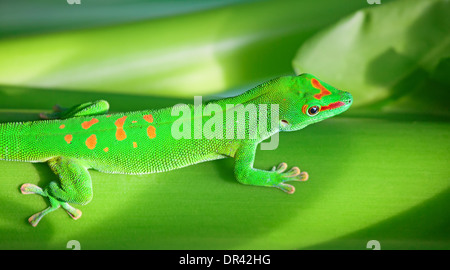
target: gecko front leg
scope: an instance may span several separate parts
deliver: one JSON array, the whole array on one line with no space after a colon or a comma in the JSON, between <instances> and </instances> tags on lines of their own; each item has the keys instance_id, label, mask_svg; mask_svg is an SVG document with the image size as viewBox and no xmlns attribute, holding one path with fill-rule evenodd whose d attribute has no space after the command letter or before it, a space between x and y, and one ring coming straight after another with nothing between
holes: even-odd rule
<instances>
[{"instance_id":1,"label":"gecko front leg","mask_svg":"<svg viewBox=\"0 0 450 270\"><path fill-rule=\"evenodd\" d=\"M76 105L70 108L63 108L58 105L54 105L52 113L41 113L40 115L41 119L65 119L73 117L87 116L96 115L106 114L109 109L109 103L104 100L99 100L97 101L84 103L82 104Z\"/></svg>"},{"instance_id":2,"label":"gecko front leg","mask_svg":"<svg viewBox=\"0 0 450 270\"><path fill-rule=\"evenodd\" d=\"M299 167L294 167L287 171L287 164L283 162L276 167L274 166L271 171L260 170L253 168L256 148L258 144L253 142L247 142L238 149L234 157L235 159L235 175L237 180L241 183L251 185L274 187L278 188L289 194L295 193L295 187L284 182L293 181L305 181L309 178L307 172L300 172Z\"/></svg>"}]
</instances>

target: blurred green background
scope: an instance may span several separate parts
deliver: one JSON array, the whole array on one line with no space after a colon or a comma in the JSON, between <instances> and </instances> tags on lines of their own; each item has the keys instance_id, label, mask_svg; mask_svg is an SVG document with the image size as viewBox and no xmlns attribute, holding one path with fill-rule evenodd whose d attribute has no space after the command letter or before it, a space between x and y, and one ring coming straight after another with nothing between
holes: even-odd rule
<instances>
[{"instance_id":1,"label":"blurred green background","mask_svg":"<svg viewBox=\"0 0 450 270\"><path fill-rule=\"evenodd\" d=\"M292 196L274 189L240 185L234 178L231 159L208 162L165 173L141 176L111 175L92 171L94 198L90 204L81 207L83 218L73 222L62 209L46 216L35 229L26 222L28 217L46 207L46 201L38 196L22 196L18 189L23 182L44 185L56 179L47 165L0 161L0 249L65 249L69 240L79 240L82 249L365 249L369 240L378 240L382 249L450 249L450 171L449 167L450 109L450 5L448 1L428 0L382 1L379 5L362 0L341 1L337 0L272 1L200 0L145 1L141 0L81 0L81 4L69 5L66 0L18 1L0 1L0 122L36 120L39 112L50 110L55 103L65 106L98 99L108 99L113 112L165 107L180 103L192 103L194 95L221 97L237 94L276 76L310 73L338 88L351 92L355 100L350 110L339 116L309 127L301 131L281 134L279 147L272 151L257 151L255 168L267 169L283 161L309 172L310 181L294 184L297 190Z\"/></svg>"}]
</instances>

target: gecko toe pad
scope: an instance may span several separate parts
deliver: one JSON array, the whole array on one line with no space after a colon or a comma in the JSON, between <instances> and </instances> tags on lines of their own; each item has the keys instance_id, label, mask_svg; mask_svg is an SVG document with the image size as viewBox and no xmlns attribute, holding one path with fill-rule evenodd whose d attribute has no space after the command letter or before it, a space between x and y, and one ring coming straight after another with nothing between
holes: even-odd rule
<instances>
[{"instance_id":1,"label":"gecko toe pad","mask_svg":"<svg viewBox=\"0 0 450 270\"><path fill-rule=\"evenodd\" d=\"M65 211L69 214L69 216L75 220L79 219L81 217L82 213L82 211L71 206L67 203L62 203L61 205Z\"/></svg>"},{"instance_id":2,"label":"gecko toe pad","mask_svg":"<svg viewBox=\"0 0 450 270\"><path fill-rule=\"evenodd\" d=\"M75 208L75 212L67 212L71 218L72 217L75 220L79 219L81 217L82 213L80 210L76 209Z\"/></svg>"},{"instance_id":3,"label":"gecko toe pad","mask_svg":"<svg viewBox=\"0 0 450 270\"><path fill-rule=\"evenodd\" d=\"M284 174L285 177L294 177L300 175L300 169L298 167L294 167L292 168L288 171L285 173Z\"/></svg>"},{"instance_id":4,"label":"gecko toe pad","mask_svg":"<svg viewBox=\"0 0 450 270\"><path fill-rule=\"evenodd\" d=\"M309 174L308 173L304 171L305 172L301 172L300 175L300 181L307 181L309 177Z\"/></svg>"},{"instance_id":5,"label":"gecko toe pad","mask_svg":"<svg viewBox=\"0 0 450 270\"><path fill-rule=\"evenodd\" d=\"M28 220L29 223L34 227L36 227L41 219L42 219L43 216L40 211L39 213L37 213L31 216Z\"/></svg>"},{"instance_id":6,"label":"gecko toe pad","mask_svg":"<svg viewBox=\"0 0 450 270\"><path fill-rule=\"evenodd\" d=\"M289 194L293 194L295 191L295 187L289 184L283 183L279 183L276 187Z\"/></svg>"},{"instance_id":7,"label":"gecko toe pad","mask_svg":"<svg viewBox=\"0 0 450 270\"><path fill-rule=\"evenodd\" d=\"M43 190L39 187L33 184L32 184L26 183L28 184L23 184L20 188L21 193L24 194L37 194L41 195L43 194Z\"/></svg>"}]
</instances>

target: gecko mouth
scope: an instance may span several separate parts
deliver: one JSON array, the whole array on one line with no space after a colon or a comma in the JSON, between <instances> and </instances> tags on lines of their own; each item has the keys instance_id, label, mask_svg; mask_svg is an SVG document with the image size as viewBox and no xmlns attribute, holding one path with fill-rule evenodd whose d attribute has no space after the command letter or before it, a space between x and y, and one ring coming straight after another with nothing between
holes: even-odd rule
<instances>
[{"instance_id":1,"label":"gecko mouth","mask_svg":"<svg viewBox=\"0 0 450 270\"><path fill-rule=\"evenodd\" d=\"M341 96L341 100L336 102L333 102L327 105L323 106L321 106L320 111L323 111L336 109L341 107L345 110L349 108L351 105L353 100L351 94L347 92L342 92Z\"/></svg>"}]
</instances>

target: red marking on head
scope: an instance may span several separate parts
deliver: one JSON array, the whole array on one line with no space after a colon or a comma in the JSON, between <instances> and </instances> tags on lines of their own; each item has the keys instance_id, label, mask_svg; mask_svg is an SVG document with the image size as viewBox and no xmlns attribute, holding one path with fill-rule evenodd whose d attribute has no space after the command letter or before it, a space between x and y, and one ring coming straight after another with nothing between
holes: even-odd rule
<instances>
[{"instance_id":1,"label":"red marking on head","mask_svg":"<svg viewBox=\"0 0 450 270\"><path fill-rule=\"evenodd\" d=\"M329 104L325 106L322 106L320 110L321 111L323 111L337 108L342 106L346 104L343 102L337 101L339 102L334 102Z\"/></svg>"},{"instance_id":2,"label":"red marking on head","mask_svg":"<svg viewBox=\"0 0 450 270\"><path fill-rule=\"evenodd\" d=\"M74 137L70 134L66 134L68 135L65 135L64 140L69 144L70 144L73 138Z\"/></svg>"},{"instance_id":3,"label":"red marking on head","mask_svg":"<svg viewBox=\"0 0 450 270\"><path fill-rule=\"evenodd\" d=\"M133 121L131 122L133 123L137 123L137 121L135 120Z\"/></svg>"},{"instance_id":4,"label":"red marking on head","mask_svg":"<svg viewBox=\"0 0 450 270\"><path fill-rule=\"evenodd\" d=\"M136 148L137 147L137 143L135 142L133 142L133 148Z\"/></svg>"},{"instance_id":5,"label":"red marking on head","mask_svg":"<svg viewBox=\"0 0 450 270\"><path fill-rule=\"evenodd\" d=\"M87 129L91 127L93 125L99 122L99 120L95 118L91 119L90 121L86 121L81 124L81 125L83 129Z\"/></svg>"},{"instance_id":6,"label":"red marking on head","mask_svg":"<svg viewBox=\"0 0 450 270\"><path fill-rule=\"evenodd\" d=\"M116 138L118 141L122 141L122 140L126 139L127 136L123 128L125 121L127 117L128 116L124 116L116 120L115 124L117 128L116 131Z\"/></svg>"},{"instance_id":7,"label":"red marking on head","mask_svg":"<svg viewBox=\"0 0 450 270\"><path fill-rule=\"evenodd\" d=\"M153 116L150 114L146 115L143 116L143 117L147 122L152 123L153 121Z\"/></svg>"},{"instance_id":8,"label":"red marking on head","mask_svg":"<svg viewBox=\"0 0 450 270\"><path fill-rule=\"evenodd\" d=\"M89 150L90 148L91 150L95 148L97 143L97 138L95 134L90 135L86 140L85 143Z\"/></svg>"},{"instance_id":9,"label":"red marking on head","mask_svg":"<svg viewBox=\"0 0 450 270\"><path fill-rule=\"evenodd\" d=\"M308 104L307 106L306 104L302 106L302 111L305 115L306 114L306 110L308 106Z\"/></svg>"},{"instance_id":10,"label":"red marking on head","mask_svg":"<svg viewBox=\"0 0 450 270\"><path fill-rule=\"evenodd\" d=\"M111 117L113 115L109 114L111 115L106 115L107 118Z\"/></svg>"},{"instance_id":11,"label":"red marking on head","mask_svg":"<svg viewBox=\"0 0 450 270\"><path fill-rule=\"evenodd\" d=\"M147 129L147 134L150 139L152 139L156 137L156 135L155 131L156 131L155 127L151 126L150 125Z\"/></svg>"},{"instance_id":12,"label":"red marking on head","mask_svg":"<svg viewBox=\"0 0 450 270\"><path fill-rule=\"evenodd\" d=\"M319 81L313 78L311 81L313 87L320 90L320 93L314 95L314 99L315 98L319 100L324 96L329 95L331 95L331 92L323 86L321 85Z\"/></svg>"},{"instance_id":13,"label":"red marking on head","mask_svg":"<svg viewBox=\"0 0 450 270\"><path fill-rule=\"evenodd\" d=\"M65 125L63 124L59 126L60 129L64 129L65 127Z\"/></svg>"},{"instance_id":14,"label":"red marking on head","mask_svg":"<svg viewBox=\"0 0 450 270\"><path fill-rule=\"evenodd\" d=\"M108 152L109 150L108 146L107 148L106 146L103 150L104 152Z\"/></svg>"}]
</instances>

